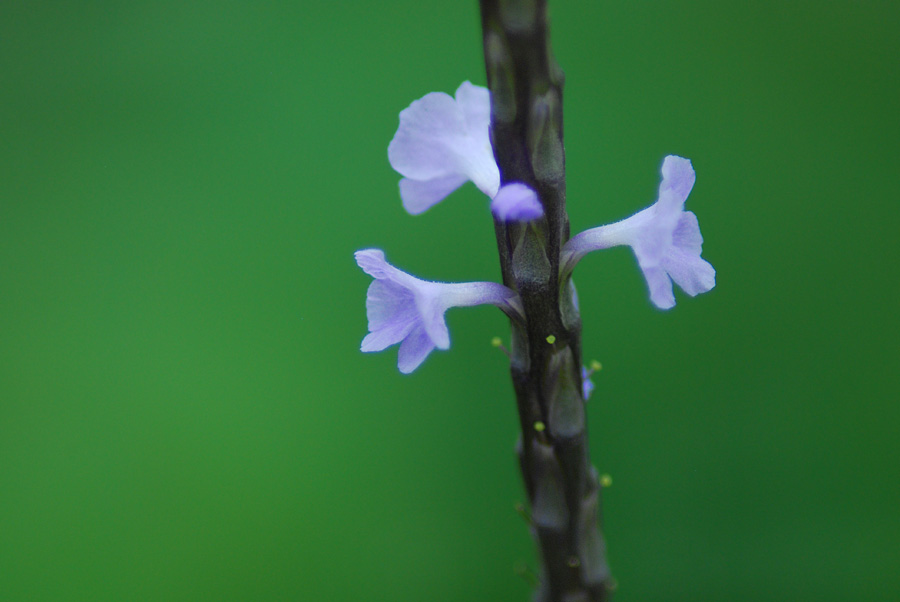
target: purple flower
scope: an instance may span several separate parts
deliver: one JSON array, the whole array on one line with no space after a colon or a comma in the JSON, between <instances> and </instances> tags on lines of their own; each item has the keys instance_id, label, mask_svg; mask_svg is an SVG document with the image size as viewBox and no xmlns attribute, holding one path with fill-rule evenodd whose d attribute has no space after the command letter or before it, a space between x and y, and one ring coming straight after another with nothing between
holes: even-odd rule
<instances>
[{"instance_id":1,"label":"purple flower","mask_svg":"<svg viewBox=\"0 0 900 602\"><path fill-rule=\"evenodd\" d=\"M595 386L590 377L594 370L588 370L586 367L582 366L582 390L583 398L586 402L588 400L595 387Z\"/></svg>"},{"instance_id":2,"label":"purple flower","mask_svg":"<svg viewBox=\"0 0 900 602\"><path fill-rule=\"evenodd\" d=\"M537 219L544 215L543 208L539 201L536 193L530 188L524 184L517 182L503 185L493 199L491 205L491 211L497 218L503 221L529 221Z\"/></svg>"},{"instance_id":3,"label":"purple flower","mask_svg":"<svg viewBox=\"0 0 900 602\"><path fill-rule=\"evenodd\" d=\"M454 98L442 92L433 92L414 102L400 113L400 124L388 148L390 165L404 177L399 185L404 208L411 214L420 214L435 205L467 181L471 180L482 192L493 198L499 189L500 179L489 136L490 114L490 97L487 89L464 81L457 90Z\"/></svg>"},{"instance_id":4,"label":"purple flower","mask_svg":"<svg viewBox=\"0 0 900 602\"><path fill-rule=\"evenodd\" d=\"M449 334L444 316L447 309L454 307L495 304L511 317L521 319L523 313L517 293L502 285L488 282L454 283L429 282L418 279L398 269L386 262L383 251L376 249L366 249L355 252L356 263L375 280L369 286L366 303L369 333L362 341L361 352L377 352L399 342L398 367L402 373L409 373L416 369L434 348L448 349L450 344Z\"/></svg>"},{"instance_id":5,"label":"purple flower","mask_svg":"<svg viewBox=\"0 0 900 602\"><path fill-rule=\"evenodd\" d=\"M682 209L695 181L695 173L688 159L670 155L665 158L662 168L662 182L659 189L659 198L655 204L620 222L587 230L572 238L563 249L563 270L567 274L587 252L625 244L631 247L647 282L652 302L661 309L669 309L675 305L672 281L691 296L711 290L715 285L715 269L701 257L702 238L697 217L691 212Z\"/></svg>"}]
</instances>

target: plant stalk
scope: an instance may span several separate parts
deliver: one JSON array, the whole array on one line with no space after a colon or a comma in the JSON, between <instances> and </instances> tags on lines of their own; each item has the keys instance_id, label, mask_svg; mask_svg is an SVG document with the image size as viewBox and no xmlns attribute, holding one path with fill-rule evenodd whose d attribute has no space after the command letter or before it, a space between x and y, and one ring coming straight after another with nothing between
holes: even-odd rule
<instances>
[{"instance_id":1,"label":"plant stalk","mask_svg":"<svg viewBox=\"0 0 900 602\"><path fill-rule=\"evenodd\" d=\"M522 433L516 449L531 510L531 529L541 557L540 582L534 597L535 602L606 602L613 588L600 526L601 488L596 470L590 465L581 372L581 324L574 287L568 277L559 280L560 249L570 236L566 204L562 102L563 74L550 52L546 0L480 0L485 62L491 98L491 139L502 182L522 182L536 190L546 214L540 221L521 223L494 221L504 285L517 291L523 302L526 318L524 325L511 321L511 369Z\"/></svg>"}]
</instances>

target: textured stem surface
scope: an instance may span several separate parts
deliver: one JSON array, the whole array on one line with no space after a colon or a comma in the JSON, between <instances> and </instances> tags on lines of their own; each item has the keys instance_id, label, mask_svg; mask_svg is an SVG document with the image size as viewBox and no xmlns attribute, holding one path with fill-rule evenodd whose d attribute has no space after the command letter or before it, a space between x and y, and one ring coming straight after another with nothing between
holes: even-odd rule
<instances>
[{"instance_id":1,"label":"textured stem surface","mask_svg":"<svg viewBox=\"0 0 900 602\"><path fill-rule=\"evenodd\" d=\"M517 452L532 513L532 531L541 556L541 583L535 595L535 602L596 602L608 600L612 587L599 520L601 490L597 474L589 459L581 371L580 321L569 276L560 281L560 249L570 235L565 205L565 166L563 142L562 95L563 75L552 56L549 43L545 0L480 0L484 51L491 101L491 140L503 183L522 182L535 189L545 210L545 218L531 223L505 223L494 219L504 284L520 294L526 315L524 325L512 321L511 370L522 430Z\"/></svg>"}]
</instances>

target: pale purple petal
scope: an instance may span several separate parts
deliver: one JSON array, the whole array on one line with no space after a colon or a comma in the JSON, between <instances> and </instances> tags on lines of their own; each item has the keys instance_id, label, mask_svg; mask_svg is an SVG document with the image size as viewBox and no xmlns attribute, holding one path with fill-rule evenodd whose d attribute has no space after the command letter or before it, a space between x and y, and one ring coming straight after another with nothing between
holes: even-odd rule
<instances>
[{"instance_id":1,"label":"pale purple petal","mask_svg":"<svg viewBox=\"0 0 900 602\"><path fill-rule=\"evenodd\" d=\"M699 223L695 213L688 211L684 211L681 215L672 235L672 241L675 246L700 256L703 240L699 227Z\"/></svg>"},{"instance_id":2,"label":"pale purple petal","mask_svg":"<svg viewBox=\"0 0 900 602\"><path fill-rule=\"evenodd\" d=\"M406 289L413 292L417 285L422 281L398 269L387 262L384 257L384 253L378 249L367 249L355 252L355 257L358 264L365 272L378 280L384 280L393 282Z\"/></svg>"},{"instance_id":3,"label":"pale purple petal","mask_svg":"<svg viewBox=\"0 0 900 602\"><path fill-rule=\"evenodd\" d=\"M450 300L445 297L445 292L450 285L440 283L420 282L415 293L415 305L418 310L418 315L420 322L436 347L443 349L449 348L449 334L444 317L444 313L450 306Z\"/></svg>"},{"instance_id":4,"label":"pale purple petal","mask_svg":"<svg viewBox=\"0 0 900 602\"><path fill-rule=\"evenodd\" d=\"M695 174L690 160L672 155L665 157L661 171L663 179L660 185L660 198L671 193L673 200L683 204L690 192L695 182Z\"/></svg>"},{"instance_id":5,"label":"pale purple petal","mask_svg":"<svg viewBox=\"0 0 900 602\"><path fill-rule=\"evenodd\" d=\"M453 98L442 92L432 92L415 101L400 113L400 122L397 132L389 144L388 155L392 167L405 177L420 180L427 180L459 173L459 152L465 150L467 128L464 115Z\"/></svg>"},{"instance_id":6,"label":"pale purple petal","mask_svg":"<svg viewBox=\"0 0 900 602\"><path fill-rule=\"evenodd\" d=\"M691 296L707 292L715 287L715 269L706 261L697 255L691 254L674 248L663 260L661 266L684 292Z\"/></svg>"},{"instance_id":7,"label":"pale purple petal","mask_svg":"<svg viewBox=\"0 0 900 602\"><path fill-rule=\"evenodd\" d=\"M423 181L404 178L399 182L400 193L404 208L409 213L413 215L421 214L445 198L469 179L465 176L456 174Z\"/></svg>"},{"instance_id":8,"label":"pale purple petal","mask_svg":"<svg viewBox=\"0 0 900 602\"><path fill-rule=\"evenodd\" d=\"M418 325L403 341L400 346L398 353L398 368L401 373L408 374L415 370L424 361L428 355L435 347L435 345L422 326Z\"/></svg>"},{"instance_id":9,"label":"pale purple petal","mask_svg":"<svg viewBox=\"0 0 900 602\"><path fill-rule=\"evenodd\" d=\"M503 221L529 221L537 219L543 216L544 212L536 194L531 188L524 184L516 182L504 185L493 199L491 205L491 211L497 218Z\"/></svg>"},{"instance_id":10,"label":"pale purple petal","mask_svg":"<svg viewBox=\"0 0 900 602\"><path fill-rule=\"evenodd\" d=\"M490 94L487 88L474 85L466 81L460 85L455 94L456 101L464 115L469 131L475 132L488 130L490 125Z\"/></svg>"},{"instance_id":11,"label":"pale purple petal","mask_svg":"<svg viewBox=\"0 0 900 602\"><path fill-rule=\"evenodd\" d=\"M364 341L365 351L378 351L401 340L407 334L417 318L416 309L413 295L407 290L392 282L384 280L376 280L368 287L366 304L367 316L370 330L374 336L367 337L368 342ZM383 340L390 340L377 350L371 347L380 345Z\"/></svg>"},{"instance_id":12,"label":"pale purple petal","mask_svg":"<svg viewBox=\"0 0 900 602\"><path fill-rule=\"evenodd\" d=\"M692 296L709 291L715 286L715 270L709 263L700 257L703 239L701 235L697 218L692 212L684 212L672 236L673 242L673 247L663 259L661 264L679 287Z\"/></svg>"},{"instance_id":13,"label":"pale purple petal","mask_svg":"<svg viewBox=\"0 0 900 602\"><path fill-rule=\"evenodd\" d=\"M642 271L649 288L651 301L661 309L671 309L675 304L672 282L662 267L642 267Z\"/></svg>"},{"instance_id":14,"label":"pale purple petal","mask_svg":"<svg viewBox=\"0 0 900 602\"><path fill-rule=\"evenodd\" d=\"M379 352L395 344L402 342L416 325L415 321L407 321L389 325L381 329L375 330L366 335L363 340L360 347L360 351L368 353L371 352Z\"/></svg>"},{"instance_id":15,"label":"pale purple petal","mask_svg":"<svg viewBox=\"0 0 900 602\"><path fill-rule=\"evenodd\" d=\"M386 262L384 254L380 249L365 249L354 252L354 256L357 263L364 272L377 279L384 279L389 277L391 270L396 269Z\"/></svg>"}]
</instances>

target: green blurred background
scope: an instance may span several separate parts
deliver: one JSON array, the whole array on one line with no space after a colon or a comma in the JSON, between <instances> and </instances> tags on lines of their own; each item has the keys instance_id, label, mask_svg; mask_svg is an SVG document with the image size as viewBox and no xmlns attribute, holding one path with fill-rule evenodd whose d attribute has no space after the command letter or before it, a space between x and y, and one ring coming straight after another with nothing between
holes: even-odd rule
<instances>
[{"instance_id":1,"label":"green blurred background","mask_svg":"<svg viewBox=\"0 0 900 602\"><path fill-rule=\"evenodd\" d=\"M254 600L525 601L530 589L514 568L535 563L531 540L512 506L523 499L512 451L518 425L504 357L489 342L508 328L493 307L449 312L453 349L435 353L410 377L396 372L396 351L362 355L367 278L351 260L355 249L380 246L392 262L424 278L493 281L499 274L487 201L470 185L420 218L404 214L385 152L401 109L430 90L452 91L465 79L484 84L476 2L6 2L0 15L0 600ZM707 257L719 271L715 291L656 312L628 250L592 255L575 273L583 309L585 358L604 362L589 408L593 461L615 481L605 496L605 518L619 601L900 600L899 197L900 74L897 2L581 2L552 2L553 44L565 72L569 208L574 231L622 218L654 201L660 163L666 153L690 157L699 176L687 206L700 216Z\"/></svg>"}]
</instances>

